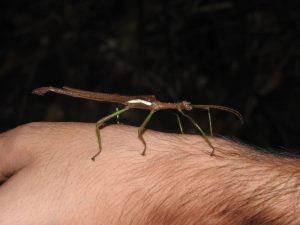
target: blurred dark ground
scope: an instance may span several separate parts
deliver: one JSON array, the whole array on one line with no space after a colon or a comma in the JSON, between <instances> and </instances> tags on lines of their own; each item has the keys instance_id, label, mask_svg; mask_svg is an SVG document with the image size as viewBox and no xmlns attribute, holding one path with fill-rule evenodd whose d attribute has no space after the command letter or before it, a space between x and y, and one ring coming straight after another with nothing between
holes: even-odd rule
<instances>
[{"instance_id":1,"label":"blurred dark ground","mask_svg":"<svg viewBox=\"0 0 300 225\"><path fill-rule=\"evenodd\" d=\"M213 125L215 132L221 135L236 137L244 142L266 148L272 148L293 153L299 153L300 107L300 1L255 0L251 1L207 1L201 0L127 1L115 0L105 1L95 0L73 1L69 0L61 1L42 0L36 1L11 1L0 1L0 83L1 87L0 122L0 131L5 131L18 125L33 121L76 121L93 122L115 110L116 105L109 103L100 103L51 94L42 97L31 94L32 89L47 85L61 86L65 85L82 89L104 92L134 95L154 94L159 99L165 101L176 101L185 100L200 104L217 104L235 108L244 115L246 122L242 127L234 116L229 113L213 110ZM176 118L171 111L157 113L147 127L166 132L178 132ZM134 110L121 116L121 123L139 125L143 120L147 112ZM190 113L204 129L208 130L207 111L195 110ZM187 133L197 132L186 120L183 125Z\"/></svg>"}]
</instances>

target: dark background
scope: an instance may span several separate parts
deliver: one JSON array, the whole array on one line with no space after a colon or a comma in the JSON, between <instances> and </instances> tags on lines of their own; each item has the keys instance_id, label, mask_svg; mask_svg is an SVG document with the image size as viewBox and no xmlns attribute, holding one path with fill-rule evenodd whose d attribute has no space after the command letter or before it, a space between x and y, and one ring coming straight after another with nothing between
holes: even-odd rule
<instances>
[{"instance_id":1,"label":"dark background","mask_svg":"<svg viewBox=\"0 0 300 225\"><path fill-rule=\"evenodd\" d=\"M217 104L235 108L244 115L246 122L242 127L236 118L227 112L213 110L213 126L216 133L227 136L234 136L247 143L265 148L271 148L292 153L299 153L300 108L299 104L300 96L300 1L253 0L249 1L212 0L208 1L164 0L156 1L130 0L124 1L118 0L50 1L52 0L22 1L0 1L0 89L0 132L31 121L78 121L93 122L115 110L116 105L109 103L100 103L51 94L42 97L31 94L32 89L42 86L67 86L96 91L133 95L155 94L161 101L176 101L185 100L200 104ZM167 132L179 132L173 112L167 111L156 114L148 127ZM137 125L141 123L146 116L146 112L139 110L125 113L121 118L122 123ZM207 112L199 110L195 110L189 113L207 130ZM186 120L183 125L187 133L196 132Z\"/></svg>"}]
</instances>

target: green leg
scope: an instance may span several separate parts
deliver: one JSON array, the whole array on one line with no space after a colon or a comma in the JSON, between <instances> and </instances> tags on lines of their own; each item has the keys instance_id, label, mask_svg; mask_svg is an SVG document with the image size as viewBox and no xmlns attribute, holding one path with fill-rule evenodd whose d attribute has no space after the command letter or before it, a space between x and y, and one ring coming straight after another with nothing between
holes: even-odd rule
<instances>
[{"instance_id":1,"label":"green leg","mask_svg":"<svg viewBox=\"0 0 300 225\"><path fill-rule=\"evenodd\" d=\"M184 134L182 125L180 117L176 112L175 115L176 116L179 127L181 133Z\"/></svg>"},{"instance_id":2,"label":"green leg","mask_svg":"<svg viewBox=\"0 0 300 225\"><path fill-rule=\"evenodd\" d=\"M209 140L206 134L205 133L192 117L191 117L183 112L181 109L178 109L179 112L189 120L190 120L190 121L198 130L202 135L204 139L207 143L212 149L212 151L210 155L212 156L214 153L215 149L212 144Z\"/></svg>"},{"instance_id":3,"label":"green leg","mask_svg":"<svg viewBox=\"0 0 300 225\"><path fill-rule=\"evenodd\" d=\"M116 115L117 123L118 124L120 124L119 119L119 114ZM118 106L116 106L116 112L120 111L119 110Z\"/></svg>"},{"instance_id":4,"label":"green leg","mask_svg":"<svg viewBox=\"0 0 300 225\"><path fill-rule=\"evenodd\" d=\"M94 162L95 160L95 158L101 153L102 147L101 143L100 128L102 125L102 124L111 119L115 117L128 110L130 109L127 107L126 107L113 113L100 119L100 120L96 122L96 133L98 141L99 147L99 149L98 152L91 158Z\"/></svg>"},{"instance_id":5,"label":"green leg","mask_svg":"<svg viewBox=\"0 0 300 225\"><path fill-rule=\"evenodd\" d=\"M138 138L140 139L144 146L144 149L142 153L141 154L141 155L145 155L146 149L146 143L143 137L143 134L146 126L150 120L152 116L155 112L155 110L151 110L150 112L139 128L138 131Z\"/></svg>"},{"instance_id":6,"label":"green leg","mask_svg":"<svg viewBox=\"0 0 300 225\"><path fill-rule=\"evenodd\" d=\"M210 135L213 136L212 124L211 117L211 112L209 107L208 109L208 115L209 123L210 131Z\"/></svg>"}]
</instances>

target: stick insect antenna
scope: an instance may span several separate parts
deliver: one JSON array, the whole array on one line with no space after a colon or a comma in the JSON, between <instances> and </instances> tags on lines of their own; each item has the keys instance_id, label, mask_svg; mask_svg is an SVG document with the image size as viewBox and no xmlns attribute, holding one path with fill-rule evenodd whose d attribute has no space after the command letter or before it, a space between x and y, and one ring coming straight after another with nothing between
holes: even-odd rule
<instances>
[{"instance_id":1,"label":"stick insect antenna","mask_svg":"<svg viewBox=\"0 0 300 225\"><path fill-rule=\"evenodd\" d=\"M204 109L209 111L211 109L216 109L229 112L237 116L239 119L242 125L244 123L243 116L238 111L228 107L223 106L211 105L192 105L193 108Z\"/></svg>"}]
</instances>

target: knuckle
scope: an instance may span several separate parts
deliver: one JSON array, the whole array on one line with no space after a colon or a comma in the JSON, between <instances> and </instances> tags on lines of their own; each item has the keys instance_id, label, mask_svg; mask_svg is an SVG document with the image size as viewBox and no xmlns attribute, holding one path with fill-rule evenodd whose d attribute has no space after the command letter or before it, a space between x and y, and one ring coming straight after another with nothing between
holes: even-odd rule
<instances>
[{"instance_id":1,"label":"knuckle","mask_svg":"<svg viewBox=\"0 0 300 225\"><path fill-rule=\"evenodd\" d=\"M43 137L41 136L45 135L45 131L47 130L44 123L36 122L32 122L34 123L30 123L22 125L21 125L10 131L6 139L6 144L8 148L9 149L17 151L25 150L25 151L30 149L34 146L37 141L41 141Z\"/></svg>"}]
</instances>

